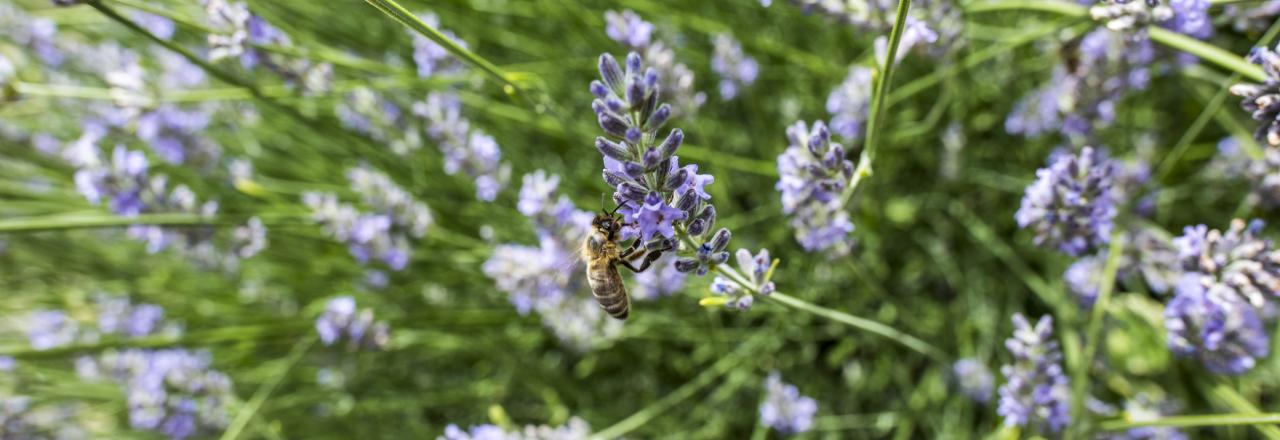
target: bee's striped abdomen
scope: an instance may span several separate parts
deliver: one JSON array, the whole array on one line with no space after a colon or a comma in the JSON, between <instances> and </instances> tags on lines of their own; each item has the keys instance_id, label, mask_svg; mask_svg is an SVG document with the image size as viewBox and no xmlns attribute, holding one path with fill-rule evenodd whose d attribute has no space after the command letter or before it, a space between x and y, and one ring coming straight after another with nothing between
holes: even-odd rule
<instances>
[{"instance_id":1,"label":"bee's striped abdomen","mask_svg":"<svg viewBox=\"0 0 1280 440\"><path fill-rule=\"evenodd\" d=\"M593 295L605 311L615 318L625 320L629 314L629 300L621 276L614 265L607 263L589 266L598 266L588 268L588 281Z\"/></svg>"}]
</instances>

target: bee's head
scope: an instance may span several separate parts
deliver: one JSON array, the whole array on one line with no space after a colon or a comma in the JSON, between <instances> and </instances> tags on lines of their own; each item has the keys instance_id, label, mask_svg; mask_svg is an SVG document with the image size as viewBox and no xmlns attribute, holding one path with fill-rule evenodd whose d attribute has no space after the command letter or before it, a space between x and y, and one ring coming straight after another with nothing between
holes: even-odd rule
<instances>
[{"instance_id":1,"label":"bee's head","mask_svg":"<svg viewBox=\"0 0 1280 440\"><path fill-rule=\"evenodd\" d=\"M592 223L593 227L603 231L607 233L611 236L619 231L622 226L621 220L616 216L617 210L626 205L626 200L611 211L606 211L602 210L601 214L595 216Z\"/></svg>"},{"instance_id":2,"label":"bee's head","mask_svg":"<svg viewBox=\"0 0 1280 440\"><path fill-rule=\"evenodd\" d=\"M618 231L621 226L621 222L611 214L603 213L602 214L595 216L592 223L593 227L611 234Z\"/></svg>"}]
</instances>

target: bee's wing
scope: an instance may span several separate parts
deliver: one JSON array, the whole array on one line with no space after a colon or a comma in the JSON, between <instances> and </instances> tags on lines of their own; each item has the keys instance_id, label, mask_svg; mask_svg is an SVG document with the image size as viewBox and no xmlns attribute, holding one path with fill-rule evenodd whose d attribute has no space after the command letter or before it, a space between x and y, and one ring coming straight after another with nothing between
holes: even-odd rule
<instances>
[{"instance_id":1,"label":"bee's wing","mask_svg":"<svg viewBox=\"0 0 1280 440\"><path fill-rule=\"evenodd\" d=\"M586 262L582 250L583 244L587 237L587 234L582 234L578 238L580 239L572 242L577 246L569 250L570 257L558 262L559 266L557 268L559 271L572 274L576 276L581 274L585 270Z\"/></svg>"}]
</instances>

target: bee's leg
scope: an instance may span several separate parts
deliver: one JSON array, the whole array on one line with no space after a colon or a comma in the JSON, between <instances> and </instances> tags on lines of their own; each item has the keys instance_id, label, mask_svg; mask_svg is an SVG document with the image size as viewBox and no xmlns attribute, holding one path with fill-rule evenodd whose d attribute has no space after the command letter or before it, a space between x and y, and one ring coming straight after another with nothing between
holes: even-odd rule
<instances>
[{"instance_id":1,"label":"bee's leg","mask_svg":"<svg viewBox=\"0 0 1280 440\"><path fill-rule=\"evenodd\" d=\"M648 253L638 268L632 266L630 262L625 259L621 263L634 272L642 272L648 269L652 263L652 262L661 257L663 253L674 248L675 247L669 244L660 249L655 250Z\"/></svg>"},{"instance_id":2,"label":"bee's leg","mask_svg":"<svg viewBox=\"0 0 1280 440\"><path fill-rule=\"evenodd\" d=\"M644 252L641 248L641 240L638 238L632 241L634 242L626 250L621 253L621 260L625 261L629 261L638 257Z\"/></svg>"}]
</instances>

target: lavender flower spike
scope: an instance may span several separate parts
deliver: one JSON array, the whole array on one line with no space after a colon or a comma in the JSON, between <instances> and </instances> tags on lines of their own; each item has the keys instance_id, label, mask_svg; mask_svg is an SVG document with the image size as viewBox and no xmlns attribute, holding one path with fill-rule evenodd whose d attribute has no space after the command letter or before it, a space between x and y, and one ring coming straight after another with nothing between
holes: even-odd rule
<instances>
[{"instance_id":1,"label":"lavender flower spike","mask_svg":"<svg viewBox=\"0 0 1280 440\"><path fill-rule=\"evenodd\" d=\"M389 328L385 322L374 322L372 309L365 309L357 312L354 299L348 296L341 296L328 301L324 313L315 321L315 327L322 343L326 345L332 345L342 340L346 340L350 349L383 349L389 341Z\"/></svg>"},{"instance_id":2,"label":"lavender flower spike","mask_svg":"<svg viewBox=\"0 0 1280 440\"><path fill-rule=\"evenodd\" d=\"M742 310L746 310L750 308L754 300L752 293L755 292L765 296L771 294L775 289L775 285L769 279L772 262L767 249L761 249L756 255L752 255L747 249L740 249L735 253L740 273L746 277L747 288L737 282L724 277L718 276L714 278L710 288L714 295L726 297L724 303L726 307Z\"/></svg>"},{"instance_id":3,"label":"lavender flower spike","mask_svg":"<svg viewBox=\"0 0 1280 440\"><path fill-rule=\"evenodd\" d=\"M716 213L705 187L714 181L713 176L700 174L696 165L680 166L676 153L683 141L683 132L677 128L660 137L659 132L672 115L670 105L659 102L660 78L655 68L644 68L642 57L634 51L627 56L624 68L612 55L604 54L598 59L601 80L591 81L590 90L594 97L592 108L605 135L596 139L595 147L603 156L603 180L616 189L613 198L624 218L623 239L637 238L649 249L675 249L681 246L687 255L691 251L696 255L683 257L675 263L678 271L705 274L711 267L729 259L725 248L731 233L723 228L712 234Z\"/></svg>"},{"instance_id":4,"label":"lavender flower spike","mask_svg":"<svg viewBox=\"0 0 1280 440\"><path fill-rule=\"evenodd\" d=\"M1280 146L1280 54L1268 47L1257 47L1248 56L1249 61L1262 67L1266 77L1262 84L1248 83L1241 83L1233 85L1230 89L1231 93L1242 98L1241 107L1246 111L1251 113L1251 117L1260 123L1254 134L1256 139L1270 146Z\"/></svg>"},{"instance_id":5,"label":"lavender flower spike","mask_svg":"<svg viewBox=\"0 0 1280 440\"><path fill-rule=\"evenodd\" d=\"M845 243L846 236L853 231L853 224L849 221L841 196L853 174L853 163L845 158L843 145L831 142L830 133L821 121L815 122L811 131L803 121L798 121L786 130L790 144L777 159L780 178L775 187L781 194L783 212L791 217L790 222L797 239L808 252L836 248Z\"/></svg>"},{"instance_id":6,"label":"lavender flower spike","mask_svg":"<svg viewBox=\"0 0 1280 440\"><path fill-rule=\"evenodd\" d=\"M1027 432L1052 433L1060 432L1070 421L1069 407L1070 393L1067 379L1061 367L1062 355L1056 342L1052 340L1052 318L1046 314L1033 327L1022 314L1016 314L1012 317L1014 328L1013 336L1006 341L1006 345L1013 357L1013 363L1005 365L1000 369L1007 382L999 388L999 405L997 411L1003 418L1005 426L1019 426L1027 428Z\"/></svg>"},{"instance_id":7,"label":"lavender flower spike","mask_svg":"<svg viewBox=\"0 0 1280 440\"><path fill-rule=\"evenodd\" d=\"M1184 235L1173 240L1178 251L1182 273L1175 290L1177 296L1166 305L1165 320L1170 349L1179 355L1196 357L1211 371L1224 374L1238 374L1252 369L1259 359L1269 355L1269 337L1261 321L1263 312L1280 292L1280 254L1271 241L1259 236L1264 223L1256 220L1248 224L1238 218L1225 233L1200 225L1186 228Z\"/></svg>"},{"instance_id":8,"label":"lavender flower spike","mask_svg":"<svg viewBox=\"0 0 1280 440\"><path fill-rule=\"evenodd\" d=\"M742 88L751 85L759 74L759 66L755 59L746 55L743 51L740 43L728 34L718 34L713 39L714 51L711 62L712 71L720 77L719 89L722 98L727 101L734 99Z\"/></svg>"},{"instance_id":9,"label":"lavender flower spike","mask_svg":"<svg viewBox=\"0 0 1280 440\"><path fill-rule=\"evenodd\" d=\"M981 403L985 403L990 400L995 387L994 383L995 379L989 370L981 361L971 358L964 358L953 364L952 371L956 383L962 392L972 400Z\"/></svg>"},{"instance_id":10,"label":"lavender flower spike","mask_svg":"<svg viewBox=\"0 0 1280 440\"><path fill-rule=\"evenodd\" d=\"M1078 256L1109 241L1112 227L1112 221L1117 212L1111 191L1116 168L1112 161L1090 147L1085 147L1078 155L1066 154L1058 155L1049 166L1037 171L1037 180L1026 188L1026 192L1015 218L1020 227L1033 229L1036 234L1035 241L1037 245L1056 247L1059 251L1072 256Z\"/></svg>"}]
</instances>

